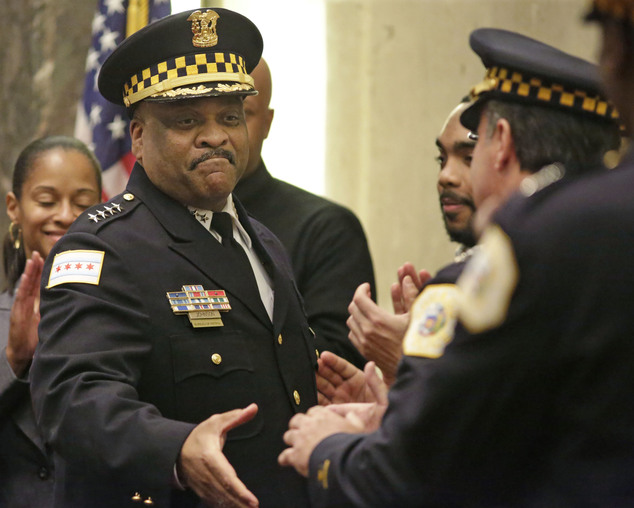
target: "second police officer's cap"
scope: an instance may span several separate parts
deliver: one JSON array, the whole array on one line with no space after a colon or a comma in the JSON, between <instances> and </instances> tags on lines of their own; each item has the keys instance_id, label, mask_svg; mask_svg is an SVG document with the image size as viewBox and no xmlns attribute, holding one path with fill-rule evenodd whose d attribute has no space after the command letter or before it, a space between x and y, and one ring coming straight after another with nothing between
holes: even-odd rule
<instances>
[{"instance_id":1,"label":"second police officer's cap","mask_svg":"<svg viewBox=\"0 0 634 508\"><path fill-rule=\"evenodd\" d=\"M634 0L593 0L589 11L585 18L588 20L598 20L608 18L612 18L618 20L625 21L631 24L634 24Z\"/></svg>"},{"instance_id":2,"label":"second police officer's cap","mask_svg":"<svg viewBox=\"0 0 634 508\"><path fill-rule=\"evenodd\" d=\"M187 11L165 17L143 28L126 39L118 46L104 63L99 74L98 85L100 93L111 102L129 107L140 101L168 101L191 98L227 95L256 95L253 79L248 75L258 63L262 54L263 42L259 30L249 19L238 13L223 8L213 8Z\"/></svg>"},{"instance_id":3,"label":"second police officer's cap","mask_svg":"<svg viewBox=\"0 0 634 508\"><path fill-rule=\"evenodd\" d=\"M476 131L480 120L480 114L485 103L491 99L549 107L608 121L617 121L618 115L601 90L601 83L598 69L596 65L546 44L520 34L502 29L482 28L472 32L470 36L470 46L481 59L486 69L485 80L471 90L471 97L474 103L461 114L461 123L472 131Z\"/></svg>"}]
</instances>

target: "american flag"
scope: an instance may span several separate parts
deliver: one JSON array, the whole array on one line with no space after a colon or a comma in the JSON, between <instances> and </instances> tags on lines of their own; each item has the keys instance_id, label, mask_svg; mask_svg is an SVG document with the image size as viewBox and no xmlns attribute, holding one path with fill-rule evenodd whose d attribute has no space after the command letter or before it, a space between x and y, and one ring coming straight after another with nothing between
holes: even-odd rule
<instances>
[{"instance_id":1,"label":"american flag","mask_svg":"<svg viewBox=\"0 0 634 508\"><path fill-rule=\"evenodd\" d=\"M106 199L123 191L135 160L131 152L131 144L129 132L129 121L124 107L112 104L102 97L97 88L97 75L104 61L124 38L151 22L170 14L170 0L99 0L97 8L92 24L92 44L87 57L84 93L78 108L75 130L75 136L85 142L94 152L102 167L104 195Z\"/></svg>"}]
</instances>

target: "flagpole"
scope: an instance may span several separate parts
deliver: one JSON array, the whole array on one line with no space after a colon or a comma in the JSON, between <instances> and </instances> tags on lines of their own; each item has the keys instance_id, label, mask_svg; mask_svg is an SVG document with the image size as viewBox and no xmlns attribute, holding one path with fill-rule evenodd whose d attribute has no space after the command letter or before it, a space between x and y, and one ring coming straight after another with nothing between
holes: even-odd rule
<instances>
[{"instance_id":1,"label":"flagpole","mask_svg":"<svg viewBox=\"0 0 634 508\"><path fill-rule=\"evenodd\" d=\"M148 24L149 20L149 0L129 0L126 28L126 37L128 37Z\"/></svg>"}]
</instances>

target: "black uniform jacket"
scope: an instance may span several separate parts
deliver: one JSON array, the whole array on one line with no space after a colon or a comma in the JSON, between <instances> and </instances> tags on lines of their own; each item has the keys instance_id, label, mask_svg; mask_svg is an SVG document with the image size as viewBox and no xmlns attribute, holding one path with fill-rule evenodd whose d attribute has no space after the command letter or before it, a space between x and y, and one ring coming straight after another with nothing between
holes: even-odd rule
<instances>
[{"instance_id":1,"label":"black uniform jacket","mask_svg":"<svg viewBox=\"0 0 634 508\"><path fill-rule=\"evenodd\" d=\"M11 294L7 291L0 294L0 508L47 508L52 506L53 488L52 461L36 427L29 390L28 379L15 377L4 352L8 342L11 309L14 301L15 291Z\"/></svg>"},{"instance_id":2,"label":"black uniform jacket","mask_svg":"<svg viewBox=\"0 0 634 508\"><path fill-rule=\"evenodd\" d=\"M32 368L32 390L36 414L45 437L57 453L58 506L124 506L151 498L155 506L197 506L195 495L172 490L173 469L182 444L195 425L214 414L256 403L260 408L254 420L230 432L223 450L246 486L260 499L260 506L302 506L306 487L298 475L277 465L277 455L283 448L282 436L290 417L316 404L314 338L308 326L282 245L263 225L249 219L236 199L238 214L272 280L275 293L274 315L272 324L258 295L244 289L242 276L218 241L182 206L155 188L138 163L133 171L125 193L81 216L56 246L45 264L41 301L40 344ZM166 294L191 284L226 292L232 310L222 313L223 327L192 328L187 316L172 313ZM104 252L98 284L66 283L46 289L55 254L73 250Z\"/></svg>"},{"instance_id":3,"label":"black uniform jacket","mask_svg":"<svg viewBox=\"0 0 634 508\"><path fill-rule=\"evenodd\" d=\"M557 182L529 197L515 196L497 216L498 225L519 274L500 322L491 328L471 334L457 331L454 340L437 360L409 357L402 362L381 429L368 436L338 434L323 441L311 455L310 484L313 506L363 506L594 507L598 506L625 507L634 505L634 344L634 155L630 153L620 168L569 183ZM483 264L481 289L486 289L487 269L494 275L505 262Z\"/></svg>"},{"instance_id":4,"label":"black uniform jacket","mask_svg":"<svg viewBox=\"0 0 634 508\"><path fill-rule=\"evenodd\" d=\"M349 315L348 308L357 287L364 282L370 283L373 293L375 286L373 266L365 234L359 220L351 211L344 207L273 177L262 162L253 174L237 183L235 193L249 213L271 230L279 238L289 254L299 290L303 297L310 326L315 330L320 348L334 352L362 368L366 361L348 339L349 332L346 322Z\"/></svg>"}]
</instances>

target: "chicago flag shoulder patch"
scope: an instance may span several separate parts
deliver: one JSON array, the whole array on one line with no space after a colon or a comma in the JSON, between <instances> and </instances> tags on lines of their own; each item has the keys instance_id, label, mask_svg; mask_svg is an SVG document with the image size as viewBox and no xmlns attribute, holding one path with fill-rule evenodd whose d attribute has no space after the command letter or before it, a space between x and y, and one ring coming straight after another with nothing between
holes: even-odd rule
<instances>
[{"instance_id":1,"label":"chicago flag shoulder patch","mask_svg":"<svg viewBox=\"0 0 634 508\"><path fill-rule=\"evenodd\" d=\"M59 285L69 283L80 283L98 285L99 283L104 257L104 251L82 250L69 250L55 255L47 286L49 288Z\"/></svg>"}]
</instances>

